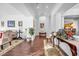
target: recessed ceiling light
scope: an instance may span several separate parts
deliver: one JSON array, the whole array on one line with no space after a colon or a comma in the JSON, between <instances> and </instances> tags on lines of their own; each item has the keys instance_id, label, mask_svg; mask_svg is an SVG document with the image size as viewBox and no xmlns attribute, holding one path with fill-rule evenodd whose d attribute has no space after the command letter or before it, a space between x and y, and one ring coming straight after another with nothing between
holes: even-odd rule
<instances>
[{"instance_id":1,"label":"recessed ceiling light","mask_svg":"<svg viewBox=\"0 0 79 59\"><path fill-rule=\"evenodd\" d=\"M48 8L48 6L45 7Z\"/></svg>"},{"instance_id":2,"label":"recessed ceiling light","mask_svg":"<svg viewBox=\"0 0 79 59\"><path fill-rule=\"evenodd\" d=\"M39 6L36 7L39 8Z\"/></svg>"}]
</instances>

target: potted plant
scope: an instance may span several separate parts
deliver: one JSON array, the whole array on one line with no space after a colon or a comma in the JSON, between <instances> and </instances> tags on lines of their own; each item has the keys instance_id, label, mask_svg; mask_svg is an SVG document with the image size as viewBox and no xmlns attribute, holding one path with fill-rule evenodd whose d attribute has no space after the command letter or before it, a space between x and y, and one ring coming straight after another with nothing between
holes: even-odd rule
<instances>
[{"instance_id":1,"label":"potted plant","mask_svg":"<svg viewBox=\"0 0 79 59\"><path fill-rule=\"evenodd\" d=\"M29 33L32 37L34 34L34 28L29 28Z\"/></svg>"},{"instance_id":2,"label":"potted plant","mask_svg":"<svg viewBox=\"0 0 79 59\"><path fill-rule=\"evenodd\" d=\"M34 36L34 28L29 28L29 33L31 36L31 37L32 42L34 38L33 34Z\"/></svg>"}]
</instances>

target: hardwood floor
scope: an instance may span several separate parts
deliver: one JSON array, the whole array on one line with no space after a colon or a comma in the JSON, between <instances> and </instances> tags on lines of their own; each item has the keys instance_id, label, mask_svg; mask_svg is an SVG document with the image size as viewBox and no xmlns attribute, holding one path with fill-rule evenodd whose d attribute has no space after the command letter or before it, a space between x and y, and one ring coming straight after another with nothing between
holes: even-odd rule
<instances>
[{"instance_id":1,"label":"hardwood floor","mask_svg":"<svg viewBox=\"0 0 79 59\"><path fill-rule=\"evenodd\" d=\"M44 47L43 40L46 38L40 37L37 36L34 41L33 44L28 43L25 41L14 48L2 56L32 56L30 55L35 56L43 56L44 54L44 48L43 50Z\"/></svg>"}]
</instances>

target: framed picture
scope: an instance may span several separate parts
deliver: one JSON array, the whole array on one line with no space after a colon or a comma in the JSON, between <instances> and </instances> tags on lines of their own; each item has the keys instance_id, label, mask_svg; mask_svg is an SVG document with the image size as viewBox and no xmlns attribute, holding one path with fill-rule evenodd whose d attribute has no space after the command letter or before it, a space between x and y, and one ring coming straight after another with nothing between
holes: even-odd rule
<instances>
[{"instance_id":1,"label":"framed picture","mask_svg":"<svg viewBox=\"0 0 79 59\"><path fill-rule=\"evenodd\" d=\"M44 28L44 23L40 23L40 28Z\"/></svg>"},{"instance_id":2,"label":"framed picture","mask_svg":"<svg viewBox=\"0 0 79 59\"><path fill-rule=\"evenodd\" d=\"M23 22L22 21L18 21L18 26L23 26Z\"/></svg>"},{"instance_id":3,"label":"framed picture","mask_svg":"<svg viewBox=\"0 0 79 59\"><path fill-rule=\"evenodd\" d=\"M10 20L7 22L7 26L10 27L15 27L15 21L14 20Z\"/></svg>"},{"instance_id":4,"label":"framed picture","mask_svg":"<svg viewBox=\"0 0 79 59\"><path fill-rule=\"evenodd\" d=\"M4 27L4 21L1 21L1 27Z\"/></svg>"}]
</instances>

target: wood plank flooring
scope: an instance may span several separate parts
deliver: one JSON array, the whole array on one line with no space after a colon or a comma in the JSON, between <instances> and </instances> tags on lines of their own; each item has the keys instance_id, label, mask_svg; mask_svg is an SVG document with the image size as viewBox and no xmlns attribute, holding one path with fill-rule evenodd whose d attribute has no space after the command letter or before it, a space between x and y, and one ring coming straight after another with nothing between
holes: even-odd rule
<instances>
[{"instance_id":1,"label":"wood plank flooring","mask_svg":"<svg viewBox=\"0 0 79 59\"><path fill-rule=\"evenodd\" d=\"M43 40L46 38L40 37L37 36L34 41L33 44L31 44L25 41L14 48L2 56L43 56L44 54L44 47Z\"/></svg>"},{"instance_id":2,"label":"wood plank flooring","mask_svg":"<svg viewBox=\"0 0 79 59\"><path fill-rule=\"evenodd\" d=\"M27 41L25 41L17 46L8 52L6 53L3 56L45 56L44 41L45 38L43 37L36 36L34 41L33 41L33 43L31 43L30 42L29 43ZM53 47L54 49L48 50L48 52L51 52L49 53L49 56L60 56L59 52L57 52L57 49L55 49L55 47ZM56 50L56 51L55 50ZM52 54L52 55L51 55Z\"/></svg>"}]
</instances>

